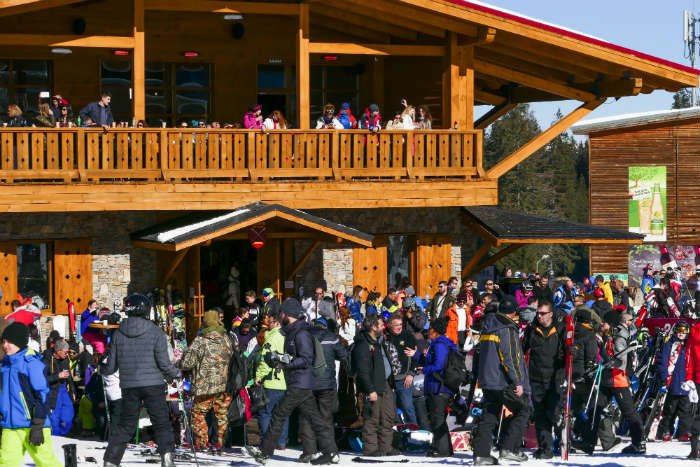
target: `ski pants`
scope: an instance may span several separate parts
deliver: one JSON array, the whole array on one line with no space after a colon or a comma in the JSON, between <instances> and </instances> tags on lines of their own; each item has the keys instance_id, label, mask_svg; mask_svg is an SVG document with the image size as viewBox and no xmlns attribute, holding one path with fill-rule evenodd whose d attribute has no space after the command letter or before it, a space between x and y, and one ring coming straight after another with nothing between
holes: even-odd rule
<instances>
[{"instance_id":1,"label":"ski pants","mask_svg":"<svg viewBox=\"0 0 700 467\"><path fill-rule=\"evenodd\" d=\"M326 421L332 421L334 417L334 409L337 405L337 391L334 389L325 389L323 390L314 390L313 393L317 403L319 413L322 419ZM314 431L312 427L312 422L307 413L299 417L299 432L302 442L303 454L313 454L318 452L317 439ZM335 434L332 428L326 435L333 439L335 444Z\"/></svg>"},{"instance_id":2,"label":"ski pants","mask_svg":"<svg viewBox=\"0 0 700 467\"><path fill-rule=\"evenodd\" d=\"M668 394L663 409L663 414L658 429L657 433L662 435L666 433L673 434L674 429L675 419L678 418L678 424L677 435L679 436L690 433L691 423L692 423L691 414L691 404L687 395L674 395Z\"/></svg>"},{"instance_id":3,"label":"ski pants","mask_svg":"<svg viewBox=\"0 0 700 467\"><path fill-rule=\"evenodd\" d=\"M364 404L363 416L364 422L362 432L363 454L366 455L371 454L379 450L384 452L388 452L392 450L393 435L393 428L397 414L394 399L394 395L387 382L382 392L377 394L378 398L376 402L371 402L365 399Z\"/></svg>"},{"instance_id":4,"label":"ski pants","mask_svg":"<svg viewBox=\"0 0 700 467\"><path fill-rule=\"evenodd\" d=\"M334 429L332 419L328 420L322 418L319 412L316 400L311 389L288 388L283 398L274 408L270 425L264 436L261 445L261 450L267 457L272 455L280 440L286 422L294 410L298 408L301 417L307 417L310 421L320 449L324 454L331 454L337 452L334 438L328 435Z\"/></svg>"},{"instance_id":5,"label":"ski pants","mask_svg":"<svg viewBox=\"0 0 700 467\"><path fill-rule=\"evenodd\" d=\"M22 465L25 454L27 450L34 461L36 467L59 467L63 465L56 457L53 451L51 436L51 429L48 427L43 428L44 443L39 446L33 446L29 441L30 428L19 428L15 429L3 428L2 431L0 455L0 467L18 467Z\"/></svg>"},{"instance_id":6,"label":"ski pants","mask_svg":"<svg viewBox=\"0 0 700 467\"><path fill-rule=\"evenodd\" d=\"M531 406L510 407L506 404L503 397L504 390L484 390L484 405L480 421L477 426L473 441L473 447L474 457L490 457L494 433L499 424L502 409L505 405L513 414L505 430L505 434L500 450L519 452L531 412Z\"/></svg>"},{"instance_id":7,"label":"ski pants","mask_svg":"<svg viewBox=\"0 0 700 467\"><path fill-rule=\"evenodd\" d=\"M615 435L612 429L612 422L604 410L614 396L620 410L622 417L627 421L630 432L631 440L634 445L639 445L643 437L643 423L641 418L635 407L633 394L630 387L616 388L603 386L601 385L598 399L596 419L594 423L590 444L595 446L595 436L599 437L601 442L601 446L605 449L614 443Z\"/></svg>"},{"instance_id":8,"label":"ski pants","mask_svg":"<svg viewBox=\"0 0 700 467\"><path fill-rule=\"evenodd\" d=\"M537 437L538 446L541 451L552 452L552 430L559 422L561 411L562 396L558 387L554 380L546 384L531 381L533 410L533 415Z\"/></svg>"},{"instance_id":9,"label":"ski pants","mask_svg":"<svg viewBox=\"0 0 700 467\"><path fill-rule=\"evenodd\" d=\"M108 445L103 459L119 466L127 445L136 430L141 404L145 405L152 423L154 436L158 446L158 452L162 454L174 451L174 440L173 429L170 419L169 411L166 401L166 386L165 384L151 386L122 389L122 413L118 424L113 424Z\"/></svg>"},{"instance_id":10,"label":"ski pants","mask_svg":"<svg viewBox=\"0 0 700 467\"><path fill-rule=\"evenodd\" d=\"M228 409L232 399L231 395L225 392L216 394L195 396L193 405L191 411L191 417L192 429L197 447L205 447L208 436L208 426L206 417L210 410L213 412L218 428L218 439L210 444L223 446L228 423Z\"/></svg>"},{"instance_id":11,"label":"ski pants","mask_svg":"<svg viewBox=\"0 0 700 467\"><path fill-rule=\"evenodd\" d=\"M450 395L443 393L433 394L428 396L428 400L430 408L430 425L433 438L431 448L432 450L442 456L452 456L453 452L449 429L446 422L447 412L447 407L450 401Z\"/></svg>"}]
</instances>

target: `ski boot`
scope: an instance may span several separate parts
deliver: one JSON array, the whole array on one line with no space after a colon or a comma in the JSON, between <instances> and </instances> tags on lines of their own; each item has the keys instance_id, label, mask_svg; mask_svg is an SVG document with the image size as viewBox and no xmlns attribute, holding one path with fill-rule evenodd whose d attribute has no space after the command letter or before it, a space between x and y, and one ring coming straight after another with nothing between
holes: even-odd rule
<instances>
[{"instance_id":1,"label":"ski boot","mask_svg":"<svg viewBox=\"0 0 700 467\"><path fill-rule=\"evenodd\" d=\"M646 454L646 441L642 441L636 445L633 443L624 448L621 452L624 454L637 455L641 455Z\"/></svg>"},{"instance_id":2,"label":"ski boot","mask_svg":"<svg viewBox=\"0 0 700 467\"><path fill-rule=\"evenodd\" d=\"M341 461L339 455L336 451L336 453L332 453L322 454L321 456L311 459L310 463L313 465L320 465L337 464Z\"/></svg>"},{"instance_id":3,"label":"ski boot","mask_svg":"<svg viewBox=\"0 0 700 467\"><path fill-rule=\"evenodd\" d=\"M255 461L261 465L265 465L268 459L269 461L269 456L265 455L259 448L252 446L246 446L246 450L249 455L255 459Z\"/></svg>"},{"instance_id":4,"label":"ski boot","mask_svg":"<svg viewBox=\"0 0 700 467\"><path fill-rule=\"evenodd\" d=\"M175 464L173 458L173 454L172 452L168 452L161 455L161 467L175 467Z\"/></svg>"},{"instance_id":5,"label":"ski boot","mask_svg":"<svg viewBox=\"0 0 700 467\"><path fill-rule=\"evenodd\" d=\"M114 464L108 461L105 461L104 463L104 467L121 467L118 464Z\"/></svg>"},{"instance_id":6,"label":"ski boot","mask_svg":"<svg viewBox=\"0 0 700 467\"><path fill-rule=\"evenodd\" d=\"M520 452L501 450L499 454L499 459L502 460L520 462L524 462L528 460L528 456L525 454Z\"/></svg>"},{"instance_id":7,"label":"ski boot","mask_svg":"<svg viewBox=\"0 0 700 467\"><path fill-rule=\"evenodd\" d=\"M698 436L691 436L690 440L690 444L691 450L689 456L688 454L688 459L695 460L700 459L700 440Z\"/></svg>"},{"instance_id":8,"label":"ski boot","mask_svg":"<svg viewBox=\"0 0 700 467\"><path fill-rule=\"evenodd\" d=\"M316 452L318 453L310 454L301 454L299 458L299 462L302 463L309 463L313 460L324 455L320 452Z\"/></svg>"},{"instance_id":9,"label":"ski boot","mask_svg":"<svg viewBox=\"0 0 700 467\"><path fill-rule=\"evenodd\" d=\"M485 457L475 457L473 461L473 465L475 466L490 465L498 465L498 459L493 456L487 456Z\"/></svg>"},{"instance_id":10,"label":"ski boot","mask_svg":"<svg viewBox=\"0 0 700 467\"><path fill-rule=\"evenodd\" d=\"M215 444L217 445L211 445L209 451L211 455L215 455L219 456L222 454L223 450L223 446L219 444Z\"/></svg>"},{"instance_id":11,"label":"ski boot","mask_svg":"<svg viewBox=\"0 0 700 467\"><path fill-rule=\"evenodd\" d=\"M533 457L537 459L542 459L544 460L551 459L555 456L554 455L552 451L547 449L537 449L534 454Z\"/></svg>"}]
</instances>

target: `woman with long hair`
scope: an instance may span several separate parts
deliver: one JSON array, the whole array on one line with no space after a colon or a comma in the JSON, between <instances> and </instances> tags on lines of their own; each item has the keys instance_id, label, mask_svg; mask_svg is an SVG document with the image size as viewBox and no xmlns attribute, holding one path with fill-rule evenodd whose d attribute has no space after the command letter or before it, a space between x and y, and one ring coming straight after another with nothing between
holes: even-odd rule
<instances>
[{"instance_id":1,"label":"woman with long hair","mask_svg":"<svg viewBox=\"0 0 700 467\"><path fill-rule=\"evenodd\" d=\"M422 129L427 130L432 129L432 118L429 110L427 106L421 104L418 108L416 113L415 124L416 129Z\"/></svg>"},{"instance_id":2,"label":"woman with long hair","mask_svg":"<svg viewBox=\"0 0 700 467\"><path fill-rule=\"evenodd\" d=\"M40 103L39 106L39 115L35 117L35 122L38 127L46 127L51 128L56 126L56 120L52 114L48 103Z\"/></svg>"},{"instance_id":3,"label":"woman with long hair","mask_svg":"<svg viewBox=\"0 0 700 467\"><path fill-rule=\"evenodd\" d=\"M415 116L415 109L412 105L408 105L401 114L401 123L402 121L401 129L406 130L411 130L415 129L415 122L414 124Z\"/></svg>"},{"instance_id":4,"label":"woman with long hair","mask_svg":"<svg viewBox=\"0 0 700 467\"><path fill-rule=\"evenodd\" d=\"M324 107L323 114L317 120L316 129L344 129L343 125L339 121L335 115L335 108L333 104L327 103Z\"/></svg>"},{"instance_id":5,"label":"woman with long hair","mask_svg":"<svg viewBox=\"0 0 700 467\"><path fill-rule=\"evenodd\" d=\"M56 119L57 123L58 121L58 126L63 128L66 127L71 127L76 125L72 118L70 114L70 108L64 104L59 107L58 117Z\"/></svg>"},{"instance_id":6,"label":"woman with long hair","mask_svg":"<svg viewBox=\"0 0 700 467\"><path fill-rule=\"evenodd\" d=\"M7 114L8 112L8 118L7 127L24 127L28 126L27 122L23 115L21 108L17 104L12 104L8 106Z\"/></svg>"},{"instance_id":7,"label":"woman with long hair","mask_svg":"<svg viewBox=\"0 0 700 467\"><path fill-rule=\"evenodd\" d=\"M338 334L345 346L348 347L353 344L357 329L357 321L351 316L351 312L347 306L341 306L338 311L340 318L338 329Z\"/></svg>"},{"instance_id":8,"label":"woman with long hair","mask_svg":"<svg viewBox=\"0 0 700 467\"><path fill-rule=\"evenodd\" d=\"M266 130L270 130L287 129L287 122L280 110L274 110L263 122L262 128Z\"/></svg>"}]
</instances>

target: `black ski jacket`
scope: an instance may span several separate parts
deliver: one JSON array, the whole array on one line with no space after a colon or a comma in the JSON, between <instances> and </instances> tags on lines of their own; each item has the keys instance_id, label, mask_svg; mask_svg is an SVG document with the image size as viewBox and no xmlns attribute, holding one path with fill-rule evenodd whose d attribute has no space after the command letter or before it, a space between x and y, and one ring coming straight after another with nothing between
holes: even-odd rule
<instances>
[{"instance_id":1,"label":"black ski jacket","mask_svg":"<svg viewBox=\"0 0 700 467\"><path fill-rule=\"evenodd\" d=\"M546 329L536 319L526 328L523 340L523 351L526 355L529 351L529 371L530 381L544 384L548 383L554 378L556 383L563 382L565 362L565 350L566 332L565 328L561 323L554 321Z\"/></svg>"},{"instance_id":2,"label":"black ski jacket","mask_svg":"<svg viewBox=\"0 0 700 467\"><path fill-rule=\"evenodd\" d=\"M575 328L573 344L570 349L573 358L572 373L573 381L584 375L587 371L592 370L596 365L598 361L598 345L591 325L587 323L577 323ZM590 376L590 381L594 376Z\"/></svg>"}]
</instances>

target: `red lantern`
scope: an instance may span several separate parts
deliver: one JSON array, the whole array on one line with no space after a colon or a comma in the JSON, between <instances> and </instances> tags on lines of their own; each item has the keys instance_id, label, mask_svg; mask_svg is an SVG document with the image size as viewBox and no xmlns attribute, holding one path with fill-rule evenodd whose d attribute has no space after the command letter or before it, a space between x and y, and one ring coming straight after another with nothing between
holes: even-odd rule
<instances>
[{"instance_id":1,"label":"red lantern","mask_svg":"<svg viewBox=\"0 0 700 467\"><path fill-rule=\"evenodd\" d=\"M248 238L250 243L254 248L258 249L264 246L266 238L266 228L263 224L259 226L255 226L250 228L248 234Z\"/></svg>"}]
</instances>

